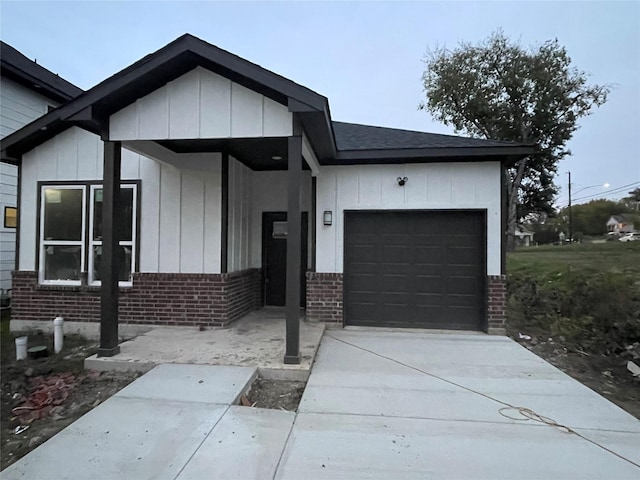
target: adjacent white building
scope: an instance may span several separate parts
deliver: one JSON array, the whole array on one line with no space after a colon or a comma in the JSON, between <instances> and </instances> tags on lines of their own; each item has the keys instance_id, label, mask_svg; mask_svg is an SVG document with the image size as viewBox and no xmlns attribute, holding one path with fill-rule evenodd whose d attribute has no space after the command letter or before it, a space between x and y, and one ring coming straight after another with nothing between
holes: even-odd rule
<instances>
[{"instance_id":1,"label":"adjacent white building","mask_svg":"<svg viewBox=\"0 0 640 480\"><path fill-rule=\"evenodd\" d=\"M14 48L4 42L0 42L0 139L5 137L78 95L83 91L29 59ZM0 170L0 288L4 290L11 288L11 273L15 266L15 252L17 209L18 167L9 163L1 162Z\"/></svg>"}]
</instances>

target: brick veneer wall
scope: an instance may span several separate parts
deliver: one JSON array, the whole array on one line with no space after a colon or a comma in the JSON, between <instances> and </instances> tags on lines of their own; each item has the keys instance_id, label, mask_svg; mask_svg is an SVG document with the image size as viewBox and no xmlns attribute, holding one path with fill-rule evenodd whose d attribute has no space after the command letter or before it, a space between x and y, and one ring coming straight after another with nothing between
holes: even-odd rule
<instances>
[{"instance_id":1,"label":"brick veneer wall","mask_svg":"<svg viewBox=\"0 0 640 480\"><path fill-rule=\"evenodd\" d=\"M488 333L493 334L505 334L506 310L506 275L487 276L487 306L488 312L487 316L488 322Z\"/></svg>"},{"instance_id":2,"label":"brick veneer wall","mask_svg":"<svg viewBox=\"0 0 640 480\"><path fill-rule=\"evenodd\" d=\"M132 288L120 288L119 305L119 319L121 323L195 326L199 325L214 326L225 326L249 312L261 307L261 269L250 269L242 271L224 274L134 273ZM13 275L12 306L12 320L49 320L59 315L69 321L100 322L100 289L96 287L44 286L38 284L37 271L15 271Z\"/></svg>"},{"instance_id":3,"label":"brick veneer wall","mask_svg":"<svg viewBox=\"0 0 640 480\"><path fill-rule=\"evenodd\" d=\"M307 272L306 276L307 280L306 289L306 317L310 320L343 324L343 273L329 273Z\"/></svg>"}]
</instances>

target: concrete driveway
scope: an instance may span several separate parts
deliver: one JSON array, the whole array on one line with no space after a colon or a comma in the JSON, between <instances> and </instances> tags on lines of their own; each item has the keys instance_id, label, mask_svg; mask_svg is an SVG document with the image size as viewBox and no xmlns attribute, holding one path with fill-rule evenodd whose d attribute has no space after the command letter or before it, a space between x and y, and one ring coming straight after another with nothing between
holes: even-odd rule
<instances>
[{"instance_id":1,"label":"concrete driveway","mask_svg":"<svg viewBox=\"0 0 640 480\"><path fill-rule=\"evenodd\" d=\"M640 421L507 338L469 334L331 330L326 332L276 476L280 479L372 479L432 479L513 479L590 478L640 479L640 461ZM523 407L571 428L575 433L527 418L508 405Z\"/></svg>"},{"instance_id":2,"label":"concrete driveway","mask_svg":"<svg viewBox=\"0 0 640 480\"><path fill-rule=\"evenodd\" d=\"M640 421L567 376L507 338L472 334L449 334L371 330L326 331L298 413L242 407L234 405L258 372L254 368L195 365L159 365L0 474L0 478L121 479L324 479L640 479ZM544 415L546 423L528 419L511 406L526 407L529 416ZM572 430L548 425L554 420Z\"/></svg>"}]
</instances>

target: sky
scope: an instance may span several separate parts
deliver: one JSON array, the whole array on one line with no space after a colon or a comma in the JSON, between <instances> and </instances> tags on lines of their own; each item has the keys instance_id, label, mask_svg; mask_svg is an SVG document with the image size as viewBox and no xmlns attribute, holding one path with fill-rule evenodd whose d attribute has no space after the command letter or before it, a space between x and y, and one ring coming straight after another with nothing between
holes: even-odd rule
<instances>
[{"instance_id":1,"label":"sky","mask_svg":"<svg viewBox=\"0 0 640 480\"><path fill-rule=\"evenodd\" d=\"M428 113L417 109L424 96L421 79L426 50L437 46L456 47L461 41L477 43L498 29L525 46L535 46L555 38L567 49L575 67L590 74L590 83L611 85L612 91L607 103L579 122L580 127L568 145L573 155L560 162L556 183L562 187L556 204L567 205L567 171L571 171L574 204L596 198L621 198L640 183L640 1L602 1L542 2L538 1L444 2L233 2L117 1L37 2L0 0L0 38L42 65L85 90L187 32L286 77L328 97L333 120L448 134L454 134L453 129L433 120Z\"/></svg>"}]
</instances>

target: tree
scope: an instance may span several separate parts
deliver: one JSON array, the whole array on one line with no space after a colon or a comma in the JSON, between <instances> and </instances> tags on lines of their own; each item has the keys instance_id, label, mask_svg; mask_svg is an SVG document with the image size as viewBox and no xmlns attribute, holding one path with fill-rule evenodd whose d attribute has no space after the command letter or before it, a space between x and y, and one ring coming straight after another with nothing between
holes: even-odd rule
<instances>
[{"instance_id":1,"label":"tree","mask_svg":"<svg viewBox=\"0 0 640 480\"><path fill-rule=\"evenodd\" d=\"M578 119L589 114L594 106L605 104L610 88L605 86L587 84L588 76L571 65L571 60L564 48L555 40L527 49L507 38L501 30L477 45L462 42L457 49L438 48L428 51L425 60L426 68L422 78L426 99L418 108L428 111L436 119L454 127L456 131L475 137L537 145L537 152L508 169L507 182L508 206L507 224L508 248L513 250L515 229L518 221L529 214L551 213L553 200L558 191L553 182L559 160L570 154L567 144L578 127Z\"/></svg>"},{"instance_id":2,"label":"tree","mask_svg":"<svg viewBox=\"0 0 640 480\"><path fill-rule=\"evenodd\" d=\"M621 202L628 208L633 210L640 211L640 187L639 187L629 192L629 196L622 199Z\"/></svg>"},{"instance_id":3,"label":"tree","mask_svg":"<svg viewBox=\"0 0 640 480\"><path fill-rule=\"evenodd\" d=\"M573 232L582 232L587 235L595 236L599 235L603 235L607 233L606 223L611 216L619 214L629 213L631 211L621 202L604 199L596 199L586 203L573 205L572 208ZM568 207L566 207L558 213L558 219L568 219ZM566 220L563 228L566 228Z\"/></svg>"}]
</instances>

